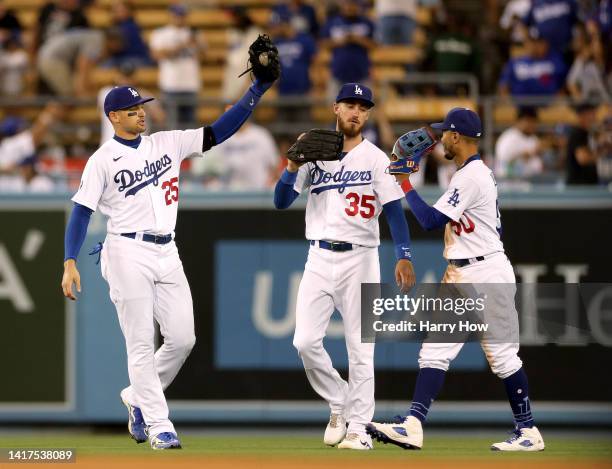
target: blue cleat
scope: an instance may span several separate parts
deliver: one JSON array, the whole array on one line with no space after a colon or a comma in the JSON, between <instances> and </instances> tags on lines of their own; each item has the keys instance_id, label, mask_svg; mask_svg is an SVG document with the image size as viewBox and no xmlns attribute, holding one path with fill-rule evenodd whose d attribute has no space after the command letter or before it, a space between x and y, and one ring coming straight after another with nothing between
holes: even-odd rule
<instances>
[{"instance_id":1,"label":"blue cleat","mask_svg":"<svg viewBox=\"0 0 612 469\"><path fill-rule=\"evenodd\" d=\"M156 450L177 449L181 449L181 445L179 440L176 434L171 432L162 432L150 438L150 442L152 449Z\"/></svg>"},{"instance_id":2,"label":"blue cleat","mask_svg":"<svg viewBox=\"0 0 612 469\"><path fill-rule=\"evenodd\" d=\"M131 436L138 444L142 443L147 441L146 426L142 413L139 407L133 406L127 402L123 401L128 410L128 429Z\"/></svg>"}]
</instances>

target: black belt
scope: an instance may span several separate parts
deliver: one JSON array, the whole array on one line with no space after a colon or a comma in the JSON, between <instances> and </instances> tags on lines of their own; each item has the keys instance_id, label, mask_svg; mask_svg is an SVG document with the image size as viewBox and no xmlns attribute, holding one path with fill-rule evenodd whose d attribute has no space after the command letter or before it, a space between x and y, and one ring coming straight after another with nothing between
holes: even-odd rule
<instances>
[{"instance_id":1,"label":"black belt","mask_svg":"<svg viewBox=\"0 0 612 469\"><path fill-rule=\"evenodd\" d=\"M474 258L462 259L450 259L448 260L449 264L450 264L457 267L463 267L465 266L476 262L485 260L485 256L478 256Z\"/></svg>"},{"instance_id":2,"label":"black belt","mask_svg":"<svg viewBox=\"0 0 612 469\"><path fill-rule=\"evenodd\" d=\"M313 246L317 245L321 248L333 251L343 252L341 251L349 251L353 249L353 245L349 243L343 242L330 242L322 240L317 241L311 240L310 243Z\"/></svg>"},{"instance_id":3,"label":"black belt","mask_svg":"<svg viewBox=\"0 0 612 469\"><path fill-rule=\"evenodd\" d=\"M143 233L142 237L142 241L150 242L156 244L169 244L172 240L172 234L162 235L155 235ZM137 233L121 233L121 236L133 239L136 239Z\"/></svg>"}]
</instances>

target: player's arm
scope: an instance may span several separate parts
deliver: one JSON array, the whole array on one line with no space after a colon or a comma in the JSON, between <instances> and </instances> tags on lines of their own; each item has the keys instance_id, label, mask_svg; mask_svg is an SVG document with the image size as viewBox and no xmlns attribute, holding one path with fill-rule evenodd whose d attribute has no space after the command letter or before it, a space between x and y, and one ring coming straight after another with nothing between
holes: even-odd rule
<instances>
[{"instance_id":1,"label":"player's arm","mask_svg":"<svg viewBox=\"0 0 612 469\"><path fill-rule=\"evenodd\" d=\"M283 172L275 187L274 194L274 204L277 209L287 209L295 200L299 196L299 192L294 189L298 174L299 169L301 165L288 159L287 167Z\"/></svg>"},{"instance_id":2,"label":"player's arm","mask_svg":"<svg viewBox=\"0 0 612 469\"><path fill-rule=\"evenodd\" d=\"M404 192L407 201L412 211L422 228L428 231L443 228L450 221L451 221L449 217L435 208L428 205L420 196L410 183L408 176L404 176L396 175L396 179L401 183L401 187Z\"/></svg>"},{"instance_id":3,"label":"player's arm","mask_svg":"<svg viewBox=\"0 0 612 469\"><path fill-rule=\"evenodd\" d=\"M204 128L203 152L211 147L224 141L234 134L248 118L263 95L274 83L280 75L280 63L278 50L267 35L261 35L249 46L249 62L250 68L246 71L251 71L256 79L239 101L210 126Z\"/></svg>"},{"instance_id":4,"label":"player's arm","mask_svg":"<svg viewBox=\"0 0 612 469\"><path fill-rule=\"evenodd\" d=\"M91 215L93 211L85 206L75 203L66 229L65 238L65 247L64 270L62 281L61 283L64 296L73 300L77 300L73 291L73 284L76 284L77 292L81 292L80 275L76 265L76 260L85 238Z\"/></svg>"},{"instance_id":5,"label":"player's arm","mask_svg":"<svg viewBox=\"0 0 612 469\"><path fill-rule=\"evenodd\" d=\"M204 152L228 139L239 129L250 116L263 95L273 84L273 82L262 82L256 80L248 89L238 102L225 112L212 124L204 128L204 135L203 150Z\"/></svg>"},{"instance_id":6,"label":"player's arm","mask_svg":"<svg viewBox=\"0 0 612 469\"><path fill-rule=\"evenodd\" d=\"M411 245L410 234L401 203L401 199L397 199L384 204L383 208L395 247L395 253L397 261L395 272L396 283L400 287L401 291L406 291L415 284L415 275L411 260L412 259L410 247Z\"/></svg>"}]
</instances>

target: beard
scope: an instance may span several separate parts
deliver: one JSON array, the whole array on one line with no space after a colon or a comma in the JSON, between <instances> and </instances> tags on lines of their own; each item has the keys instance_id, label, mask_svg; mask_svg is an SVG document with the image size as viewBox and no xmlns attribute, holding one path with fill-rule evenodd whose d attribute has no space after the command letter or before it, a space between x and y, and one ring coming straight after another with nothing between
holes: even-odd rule
<instances>
[{"instance_id":1,"label":"beard","mask_svg":"<svg viewBox=\"0 0 612 469\"><path fill-rule=\"evenodd\" d=\"M338 118L337 124L338 122L338 128L345 136L349 138L353 138L361 134L361 132L365 124L365 122L361 124L357 124L353 122L347 121L343 121Z\"/></svg>"},{"instance_id":2,"label":"beard","mask_svg":"<svg viewBox=\"0 0 612 469\"><path fill-rule=\"evenodd\" d=\"M450 148L444 145L443 144L444 153L444 157L445 159L450 161L453 160L456 155L454 151Z\"/></svg>"}]
</instances>

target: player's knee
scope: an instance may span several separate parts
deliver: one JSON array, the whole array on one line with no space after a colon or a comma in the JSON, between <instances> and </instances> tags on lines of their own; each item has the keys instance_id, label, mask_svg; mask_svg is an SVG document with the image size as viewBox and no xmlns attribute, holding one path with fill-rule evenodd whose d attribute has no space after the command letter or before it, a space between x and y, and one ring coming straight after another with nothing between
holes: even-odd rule
<instances>
[{"instance_id":1,"label":"player's knee","mask_svg":"<svg viewBox=\"0 0 612 469\"><path fill-rule=\"evenodd\" d=\"M193 332L192 333L184 334L179 337L175 342L175 347L180 350L184 353L188 354L193 348L196 342L196 338Z\"/></svg>"},{"instance_id":2,"label":"player's knee","mask_svg":"<svg viewBox=\"0 0 612 469\"><path fill-rule=\"evenodd\" d=\"M322 341L316 338L307 336L295 336L293 341L293 345L297 351L300 356L309 355L322 345Z\"/></svg>"},{"instance_id":3,"label":"player's knee","mask_svg":"<svg viewBox=\"0 0 612 469\"><path fill-rule=\"evenodd\" d=\"M501 379L504 379L512 375L522 367L522 360L515 353L512 357L508 358L504 357L503 358L492 357L489 362L492 372Z\"/></svg>"}]
</instances>

